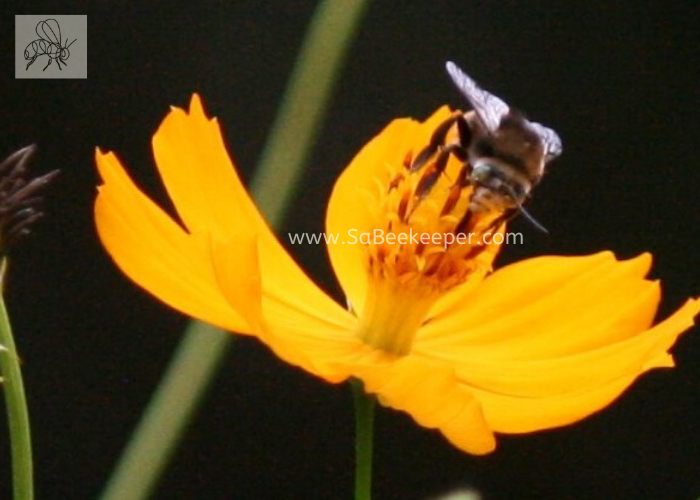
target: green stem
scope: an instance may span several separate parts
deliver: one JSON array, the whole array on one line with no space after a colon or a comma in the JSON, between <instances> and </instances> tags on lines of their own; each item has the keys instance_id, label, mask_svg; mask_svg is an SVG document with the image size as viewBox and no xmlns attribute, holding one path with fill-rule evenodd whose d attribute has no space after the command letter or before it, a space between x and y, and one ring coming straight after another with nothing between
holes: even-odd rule
<instances>
[{"instance_id":1,"label":"green stem","mask_svg":"<svg viewBox=\"0 0 700 500\"><path fill-rule=\"evenodd\" d=\"M356 434L355 438L356 458L355 493L355 500L371 500L372 470L374 419L376 402L375 398L366 394L362 382L352 379L350 383L352 387L355 411L355 424Z\"/></svg>"},{"instance_id":2,"label":"green stem","mask_svg":"<svg viewBox=\"0 0 700 500\"><path fill-rule=\"evenodd\" d=\"M9 318L2 294L0 292L0 345L2 349L0 353L0 369L3 379L3 390L5 397L11 446L13 487L13 500L32 500L34 496L32 451L29 418L23 381L20 366L20 361L16 350ZM0 279L0 287L4 276L5 266L3 261Z\"/></svg>"},{"instance_id":3,"label":"green stem","mask_svg":"<svg viewBox=\"0 0 700 500\"><path fill-rule=\"evenodd\" d=\"M368 0L325 0L316 10L266 145L261 156L251 188L254 199L272 226L279 226L301 175L303 167L328 107L332 88ZM216 373L233 336L213 327L193 321L188 327L178 348L102 495L100 500L142 500L148 498L167 465L198 405Z\"/></svg>"}]
</instances>

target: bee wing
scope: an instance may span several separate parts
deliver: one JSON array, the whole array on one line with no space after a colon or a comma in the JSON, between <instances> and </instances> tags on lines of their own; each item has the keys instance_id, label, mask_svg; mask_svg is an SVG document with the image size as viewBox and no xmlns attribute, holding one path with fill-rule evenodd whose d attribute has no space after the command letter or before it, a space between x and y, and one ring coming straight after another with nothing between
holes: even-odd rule
<instances>
[{"instance_id":1,"label":"bee wing","mask_svg":"<svg viewBox=\"0 0 700 500\"><path fill-rule=\"evenodd\" d=\"M545 149L545 156L548 161L553 159L560 155L563 149L561 140L558 134L553 130L538 123L531 123L530 124L542 141Z\"/></svg>"},{"instance_id":2,"label":"bee wing","mask_svg":"<svg viewBox=\"0 0 700 500\"><path fill-rule=\"evenodd\" d=\"M494 133L499 127L502 117L509 112L509 106L499 98L480 88L475 81L463 72L455 63L448 61L446 64L447 71L455 84L467 99L486 128L490 133Z\"/></svg>"},{"instance_id":3,"label":"bee wing","mask_svg":"<svg viewBox=\"0 0 700 500\"><path fill-rule=\"evenodd\" d=\"M38 36L42 39L50 43L61 45L61 34L60 27L56 19L47 19L46 21L42 21L38 23L35 30Z\"/></svg>"}]
</instances>

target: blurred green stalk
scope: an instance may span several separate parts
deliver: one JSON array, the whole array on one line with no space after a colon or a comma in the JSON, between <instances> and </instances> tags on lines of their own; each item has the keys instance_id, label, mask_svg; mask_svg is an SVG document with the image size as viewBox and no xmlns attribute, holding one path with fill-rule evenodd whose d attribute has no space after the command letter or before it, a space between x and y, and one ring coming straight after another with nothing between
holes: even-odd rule
<instances>
[{"instance_id":1,"label":"blurred green stalk","mask_svg":"<svg viewBox=\"0 0 700 500\"><path fill-rule=\"evenodd\" d=\"M261 156L251 188L254 199L273 227L279 225L294 194L320 125L327 109L333 87L368 0L327 0L320 3L315 12L266 145ZM233 335L193 320L187 328L180 344L102 495L100 500L143 500L149 497L173 455L187 425L190 421L224 358Z\"/></svg>"},{"instance_id":2,"label":"blurred green stalk","mask_svg":"<svg viewBox=\"0 0 700 500\"><path fill-rule=\"evenodd\" d=\"M2 293L0 293L0 370L3 379L2 388L5 399L9 429L12 466L13 500L33 500L34 496L32 451L29 419L25 393L20 366L20 360L16 350L9 318ZM0 291L5 272L5 262L3 261L0 272Z\"/></svg>"}]
</instances>

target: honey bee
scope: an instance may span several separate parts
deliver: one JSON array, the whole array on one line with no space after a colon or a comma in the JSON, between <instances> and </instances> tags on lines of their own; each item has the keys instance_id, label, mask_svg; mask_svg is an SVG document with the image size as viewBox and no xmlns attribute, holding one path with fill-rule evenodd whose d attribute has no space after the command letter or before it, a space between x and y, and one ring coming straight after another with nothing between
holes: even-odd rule
<instances>
[{"instance_id":1,"label":"honey bee","mask_svg":"<svg viewBox=\"0 0 700 500\"><path fill-rule=\"evenodd\" d=\"M426 194L445 170L449 156L453 155L464 163L458 182L474 187L469 208L473 214L490 213L503 214L502 221L520 212L538 229L547 232L523 207L524 202L543 176L546 164L561 154L562 144L558 134L553 130L538 123L528 121L521 113L510 108L504 101L482 89L454 63L447 61L446 66L448 74L472 107L472 111L456 113L436 128L429 143L415 158L410 167L413 172L420 169L436 154L435 166L426 182L422 183L420 195ZM447 135L456 124L457 139L447 145Z\"/></svg>"}]
</instances>

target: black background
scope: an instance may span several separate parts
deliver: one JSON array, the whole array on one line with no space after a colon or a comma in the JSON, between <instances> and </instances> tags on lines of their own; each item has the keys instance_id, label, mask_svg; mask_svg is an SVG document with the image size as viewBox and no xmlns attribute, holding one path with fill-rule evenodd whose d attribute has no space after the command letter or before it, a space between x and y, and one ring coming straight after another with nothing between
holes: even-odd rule
<instances>
[{"instance_id":1,"label":"black background","mask_svg":"<svg viewBox=\"0 0 700 500\"><path fill-rule=\"evenodd\" d=\"M171 104L185 106L192 91L201 92L210 113L220 117L228 144L246 180L250 178L315 4L297 1L151 2L149 7L132 7L131 3L102 0L90 2L34 2L30 5L3 3L0 55L0 156L33 141L41 148L34 164L37 173L60 167L64 173L47 199L48 217L12 256L7 298L23 359L34 430L38 499L96 498L178 342L186 320L132 285L116 270L96 239L91 214L97 180L92 158L96 144L118 152L143 188L167 206L150 154L150 138ZM442 70L445 59L453 59L488 89L561 133L566 152L553 166L528 207L552 232L546 237L520 220L511 229L525 233L525 244L505 249L501 263L546 253L579 254L609 249L626 258L648 250L656 256L653 276L663 280L665 293L660 315L666 315L689 296L700 294L700 235L698 133L698 8L694 2L535 2L426 1L373 3L369 9L350 53L301 189L282 231L322 231L324 207L334 179L363 143L395 116L425 117L441 104L464 105ZM464 455L404 415L381 410L377 422L375 495L377 499L425 499L459 486L476 486L487 499L697 499L700 495L700 343L697 330L686 334L674 349L678 368L648 374L607 410L567 428L500 439L497 452L481 459ZM278 361L254 340L237 342L157 493L157 499L352 498L352 407L347 387L329 386ZM88 14L88 80L14 80L14 14ZM297 258L325 288L338 293L322 247L295 247ZM10 498L6 437L1 437L0 498Z\"/></svg>"}]
</instances>

